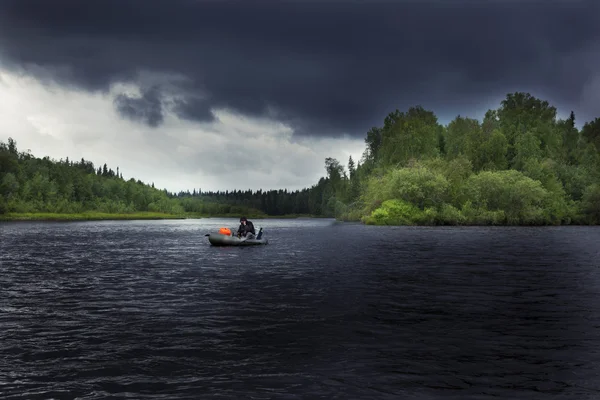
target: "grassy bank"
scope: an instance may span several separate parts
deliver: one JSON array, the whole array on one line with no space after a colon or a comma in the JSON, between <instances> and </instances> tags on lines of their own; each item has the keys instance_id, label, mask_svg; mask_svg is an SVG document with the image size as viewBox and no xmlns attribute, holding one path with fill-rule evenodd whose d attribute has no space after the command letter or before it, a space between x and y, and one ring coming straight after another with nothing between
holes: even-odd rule
<instances>
[{"instance_id":1,"label":"grassy bank","mask_svg":"<svg viewBox=\"0 0 600 400\"><path fill-rule=\"evenodd\" d=\"M150 220L173 219L190 219L213 218L238 218L242 215L236 213L215 214L215 215L192 213L178 214L174 214L154 212L113 213L95 212L71 213L45 213L14 213L0 214L0 221L82 221L105 220ZM247 214L249 215L243 215L250 219L286 219L309 218L323 218L318 216L299 214L295 214L276 216Z\"/></svg>"},{"instance_id":2,"label":"grassy bank","mask_svg":"<svg viewBox=\"0 0 600 400\"><path fill-rule=\"evenodd\" d=\"M185 217L181 215L153 212L116 213L88 212L82 213L16 213L0 214L0 221L82 221L105 220L149 220L172 219L184 219Z\"/></svg>"},{"instance_id":3,"label":"grassy bank","mask_svg":"<svg viewBox=\"0 0 600 400\"><path fill-rule=\"evenodd\" d=\"M318 218L327 218L325 217L306 214L295 214L277 215L255 214L250 213L248 214L242 214L249 219L295 219ZM211 218L238 218L243 215L239 213L209 214L191 213L185 213L185 217L190 219Z\"/></svg>"}]
</instances>

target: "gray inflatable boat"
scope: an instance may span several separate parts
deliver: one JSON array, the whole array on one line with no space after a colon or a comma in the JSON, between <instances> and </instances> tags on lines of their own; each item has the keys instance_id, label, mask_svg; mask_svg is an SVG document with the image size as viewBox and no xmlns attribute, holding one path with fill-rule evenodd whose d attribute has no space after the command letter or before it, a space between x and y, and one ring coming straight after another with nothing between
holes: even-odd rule
<instances>
[{"instance_id":1,"label":"gray inflatable boat","mask_svg":"<svg viewBox=\"0 0 600 400\"><path fill-rule=\"evenodd\" d=\"M206 234L211 245L218 246L245 246L260 245L264 245L268 244L268 240L263 236L262 228L260 228L258 234L254 237L242 237L240 238L234 235L227 235L220 233L216 233Z\"/></svg>"}]
</instances>

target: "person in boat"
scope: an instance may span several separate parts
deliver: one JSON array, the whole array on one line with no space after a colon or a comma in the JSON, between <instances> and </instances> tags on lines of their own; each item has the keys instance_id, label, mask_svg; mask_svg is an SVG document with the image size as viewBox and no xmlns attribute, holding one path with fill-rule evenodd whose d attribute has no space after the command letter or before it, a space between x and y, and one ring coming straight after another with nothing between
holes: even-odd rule
<instances>
[{"instance_id":1,"label":"person in boat","mask_svg":"<svg viewBox=\"0 0 600 400\"><path fill-rule=\"evenodd\" d=\"M244 217L241 217L240 220L240 225L237 232L237 236L240 237L244 237L248 236L250 238L255 236L256 235L254 226L252 222L246 219L248 218Z\"/></svg>"}]
</instances>

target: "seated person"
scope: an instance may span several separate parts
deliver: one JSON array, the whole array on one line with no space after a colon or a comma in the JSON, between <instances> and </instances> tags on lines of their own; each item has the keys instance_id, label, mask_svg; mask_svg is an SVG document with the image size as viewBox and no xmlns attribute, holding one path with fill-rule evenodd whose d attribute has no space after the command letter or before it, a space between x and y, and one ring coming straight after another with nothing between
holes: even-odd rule
<instances>
[{"instance_id":1,"label":"seated person","mask_svg":"<svg viewBox=\"0 0 600 400\"><path fill-rule=\"evenodd\" d=\"M255 229L253 224L250 220L249 222L246 217L241 217L240 220L240 225L237 232L237 236L240 237L245 237L249 234L252 234L247 237L254 237L255 233Z\"/></svg>"}]
</instances>

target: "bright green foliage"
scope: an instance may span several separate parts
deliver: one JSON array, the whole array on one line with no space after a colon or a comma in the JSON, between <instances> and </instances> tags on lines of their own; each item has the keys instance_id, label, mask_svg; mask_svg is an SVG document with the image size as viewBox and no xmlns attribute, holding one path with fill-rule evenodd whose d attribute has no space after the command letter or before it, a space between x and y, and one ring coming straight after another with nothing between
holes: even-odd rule
<instances>
[{"instance_id":1,"label":"bright green foliage","mask_svg":"<svg viewBox=\"0 0 600 400\"><path fill-rule=\"evenodd\" d=\"M437 173L428 168L418 166L398 169L391 169L383 178L373 178L369 184L369 188L366 194L366 200L372 203L389 199L400 199L409 202L422 210L429 207L437 207L444 203L448 197L448 181L441 173Z\"/></svg>"},{"instance_id":2,"label":"bright green foliage","mask_svg":"<svg viewBox=\"0 0 600 400\"><path fill-rule=\"evenodd\" d=\"M514 170L507 170L503 171L483 171L470 177L464 185L463 194L465 202L469 201L474 208L492 211L503 211L507 224L529 224L541 222L543 212L542 203L548 194L540 182L527 177L518 171Z\"/></svg>"},{"instance_id":3,"label":"bright green foliage","mask_svg":"<svg viewBox=\"0 0 600 400\"><path fill-rule=\"evenodd\" d=\"M424 212L409 202L404 201L402 200L394 199L392 200L387 200L378 208L372 212L370 216L365 218L364 222L368 224L389 225L409 225L414 224L414 221L422 219Z\"/></svg>"},{"instance_id":4,"label":"bright green foliage","mask_svg":"<svg viewBox=\"0 0 600 400\"><path fill-rule=\"evenodd\" d=\"M546 101L538 99L527 93L509 93L497 110L487 110L483 122L459 115L445 127L441 127L432 113L420 107L411 108L405 113L396 110L385 118L383 128L374 127L368 132L361 176L356 174L350 178L350 186L358 181L361 195L358 202L339 218L346 220L362 220L376 224L562 224L576 223L597 224L597 188L600 183L600 118L585 124L581 134L575 126L575 116L572 112L567 120L557 120L557 110Z\"/></svg>"}]
</instances>

